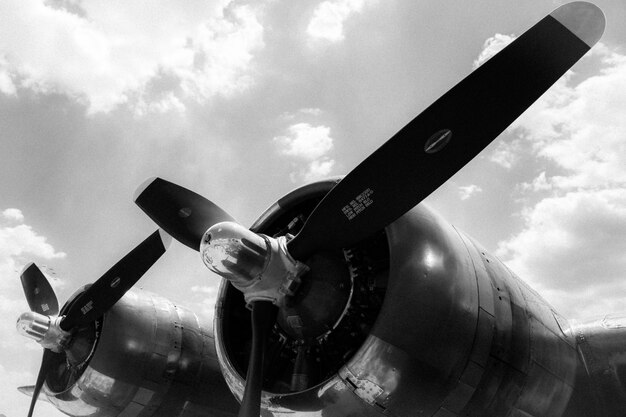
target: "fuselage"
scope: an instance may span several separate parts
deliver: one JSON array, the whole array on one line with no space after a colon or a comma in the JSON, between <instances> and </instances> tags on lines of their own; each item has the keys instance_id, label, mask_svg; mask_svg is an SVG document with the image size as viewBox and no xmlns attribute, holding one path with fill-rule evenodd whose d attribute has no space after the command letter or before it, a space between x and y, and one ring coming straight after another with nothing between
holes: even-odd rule
<instances>
[{"instance_id":1,"label":"fuselage","mask_svg":"<svg viewBox=\"0 0 626 417\"><path fill-rule=\"evenodd\" d=\"M279 375L275 381L266 380L262 401L263 415L385 416L551 416L555 417L622 416L626 407L626 319L611 317L584 323L570 323L494 256L421 203L388 227L379 237L388 248L384 282L384 298L357 349L347 350L345 360L328 365L328 372L309 385L281 389ZM243 306L229 301L230 284L223 283L218 301L215 324L205 322L194 313L163 298L140 291L131 291L105 315L92 357L79 378L70 387L51 380L45 390L53 404L68 415L115 416L164 416L235 415L243 392L245 372L241 343L247 336L245 326L233 326ZM280 200L253 227L262 233L281 216L294 216L313 208L308 199L319 199L335 182L327 181L302 188ZM356 302L352 297L333 334L343 327L341 321L355 320L348 313ZM283 351L269 367L296 360ZM287 346L286 336L277 329L277 337Z\"/></svg>"}]
</instances>

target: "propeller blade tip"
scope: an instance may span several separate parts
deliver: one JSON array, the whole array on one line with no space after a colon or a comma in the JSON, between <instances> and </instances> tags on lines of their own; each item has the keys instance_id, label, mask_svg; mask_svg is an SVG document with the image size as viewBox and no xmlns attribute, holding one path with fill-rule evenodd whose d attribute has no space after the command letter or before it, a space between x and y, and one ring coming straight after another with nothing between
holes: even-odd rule
<instances>
[{"instance_id":1,"label":"propeller blade tip","mask_svg":"<svg viewBox=\"0 0 626 417\"><path fill-rule=\"evenodd\" d=\"M563 5L552 12L550 15L564 26L571 32L588 45L590 48L598 42L604 31L606 22L604 14L600 8L594 4L582 1L578 1Z\"/></svg>"},{"instance_id":2,"label":"propeller blade tip","mask_svg":"<svg viewBox=\"0 0 626 417\"><path fill-rule=\"evenodd\" d=\"M155 181L160 180L160 178L155 176L156 177L151 177L145 180L136 190L133 197L133 201L137 202L137 201L150 185L152 185Z\"/></svg>"},{"instance_id":3,"label":"propeller blade tip","mask_svg":"<svg viewBox=\"0 0 626 417\"><path fill-rule=\"evenodd\" d=\"M34 262L30 262L24 266L20 273L20 276L24 275L25 271L26 271L34 265L35 265L36 269L37 267Z\"/></svg>"}]
</instances>

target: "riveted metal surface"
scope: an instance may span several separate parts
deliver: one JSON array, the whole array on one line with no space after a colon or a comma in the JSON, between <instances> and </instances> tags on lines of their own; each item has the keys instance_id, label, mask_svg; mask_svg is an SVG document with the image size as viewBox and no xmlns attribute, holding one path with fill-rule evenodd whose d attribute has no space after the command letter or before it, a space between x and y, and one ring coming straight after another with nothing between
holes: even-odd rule
<instances>
[{"instance_id":1,"label":"riveted metal surface","mask_svg":"<svg viewBox=\"0 0 626 417\"><path fill-rule=\"evenodd\" d=\"M514 406L534 416L561 416L572 393L572 386L565 383L559 378L548 371L539 364L535 362L531 365L527 378L527 382L518 400Z\"/></svg>"},{"instance_id":2,"label":"riveted metal surface","mask_svg":"<svg viewBox=\"0 0 626 417\"><path fill-rule=\"evenodd\" d=\"M610 417L624 416L626 412L626 314L624 315L609 315L584 322L573 322L571 331L575 335L583 370L577 379L576 394L582 399L575 399L573 404L568 409L567 417L595 416ZM577 386L582 382L581 387L586 388L584 391ZM585 404L592 404L594 407L585 407Z\"/></svg>"},{"instance_id":3,"label":"riveted metal surface","mask_svg":"<svg viewBox=\"0 0 626 417\"><path fill-rule=\"evenodd\" d=\"M494 335L485 372L475 395L464 410L464 415L499 416L512 412L522 415L550 415L558 416L562 413L571 394L577 363L576 355L571 343L557 321L551 307L534 291L520 281L496 258L492 256L476 243L472 241L480 255L482 263L491 281L494 298ZM470 251L476 264L476 252ZM568 326L563 319L563 326Z\"/></svg>"},{"instance_id":4,"label":"riveted metal surface","mask_svg":"<svg viewBox=\"0 0 626 417\"><path fill-rule=\"evenodd\" d=\"M488 347L474 345L477 326L489 335L491 326L489 314L479 309L479 297L474 266L463 242L455 230L423 205L418 205L415 209L390 226L387 231L391 253L390 283L384 304L372 334L407 354L406 364L401 382L389 401L387 411L401 415L408 415L418 409L425 415L431 415L438 411L443 404L460 404L467 401L467 385L460 380L472 354L476 353L476 362L480 364Z\"/></svg>"},{"instance_id":5,"label":"riveted metal surface","mask_svg":"<svg viewBox=\"0 0 626 417\"><path fill-rule=\"evenodd\" d=\"M93 417L118 416L130 417L167 416L199 416L208 413L219 416L235 415L238 407L223 381L214 355L213 340L203 327L208 328L190 311L178 306L163 298L144 292L131 290L105 315L101 336L94 354L84 373L73 386L64 392L47 394L57 408L70 415L89 415ZM211 380L211 384L199 383Z\"/></svg>"}]
</instances>

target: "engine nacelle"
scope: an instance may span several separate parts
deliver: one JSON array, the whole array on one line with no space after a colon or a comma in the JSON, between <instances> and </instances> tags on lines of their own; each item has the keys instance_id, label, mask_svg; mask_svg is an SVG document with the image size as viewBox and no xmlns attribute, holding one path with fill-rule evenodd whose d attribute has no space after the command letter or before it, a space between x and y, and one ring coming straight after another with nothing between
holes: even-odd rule
<instances>
[{"instance_id":1,"label":"engine nacelle","mask_svg":"<svg viewBox=\"0 0 626 417\"><path fill-rule=\"evenodd\" d=\"M571 395L578 363L575 341L566 322L535 292L518 279L498 260L423 205L419 205L379 233L354 247L322 255L306 262L329 282L339 281L344 283L326 293L328 297L311 296L314 301L306 308L284 314L270 337L262 400L264 408L274 415L319 415L330 416L390 414L399 416L418 415L442 417L463 416L560 416ZM228 284L223 284L219 294L215 333L219 360L227 383L237 398L242 398L250 338L249 315L242 296ZM311 210L332 187L336 181L325 181L300 188L277 202L253 226L253 231L271 235L296 234ZM324 318L325 332L317 332L304 343L291 330L307 320L315 322L315 304L327 312L330 306L339 312L333 319Z\"/></svg>"},{"instance_id":2,"label":"engine nacelle","mask_svg":"<svg viewBox=\"0 0 626 417\"><path fill-rule=\"evenodd\" d=\"M69 351L85 352L80 365L71 368L64 353L58 354L58 372L49 372L44 389L51 403L66 414L77 416L148 416L152 415L191 416L203 415L207 412L218 416L235 415L238 407L223 381L216 356L211 323L203 321L190 311L164 298L142 291L131 290L99 320L78 330L73 342L84 345ZM65 306L61 315L76 298L76 294Z\"/></svg>"}]
</instances>

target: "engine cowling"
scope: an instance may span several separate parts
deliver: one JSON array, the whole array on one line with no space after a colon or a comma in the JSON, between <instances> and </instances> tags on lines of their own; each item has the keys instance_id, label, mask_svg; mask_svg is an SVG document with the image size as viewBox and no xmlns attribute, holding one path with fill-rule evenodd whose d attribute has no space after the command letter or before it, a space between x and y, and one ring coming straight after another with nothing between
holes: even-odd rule
<instances>
[{"instance_id":1,"label":"engine cowling","mask_svg":"<svg viewBox=\"0 0 626 417\"><path fill-rule=\"evenodd\" d=\"M235 415L238 407L223 381L216 356L211 323L202 320L192 312L162 297L139 290L130 290L100 319L79 329L73 338L72 343L81 345L70 348L67 352L77 352L79 357L69 358L65 352L57 355L58 371L49 373L44 389L51 403L66 414L77 416L87 415L96 417L165 415L188 416L204 415L208 412L217 416ZM61 312L62 314L84 289L81 289L68 301Z\"/></svg>"},{"instance_id":2,"label":"engine cowling","mask_svg":"<svg viewBox=\"0 0 626 417\"><path fill-rule=\"evenodd\" d=\"M302 281L322 282L318 288L305 287L296 304L307 306L282 313L270 337L262 400L264 409L276 416L291 414L337 416L364 415L487 416L536 416L561 415L571 395L578 363L574 340L566 322L535 292L518 279L499 261L426 207L420 204L385 229L353 247L318 255L307 261L313 272ZM243 395L250 338L249 316L242 295L224 281L219 292L215 330L217 353L227 384L239 400ZM269 208L252 227L253 231L269 235L296 234L310 212L337 181L330 180L309 185L294 191ZM310 331L307 338L293 329L299 327Z\"/></svg>"}]
</instances>

